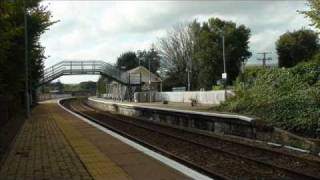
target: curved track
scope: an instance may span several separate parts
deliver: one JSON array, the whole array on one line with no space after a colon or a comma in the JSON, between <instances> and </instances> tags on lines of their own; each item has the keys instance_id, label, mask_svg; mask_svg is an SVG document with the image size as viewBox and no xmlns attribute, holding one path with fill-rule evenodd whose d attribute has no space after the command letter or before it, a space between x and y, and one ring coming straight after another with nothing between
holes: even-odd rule
<instances>
[{"instance_id":1,"label":"curved track","mask_svg":"<svg viewBox=\"0 0 320 180\"><path fill-rule=\"evenodd\" d=\"M301 179L320 179L320 165L319 161L307 160L279 152L247 145L205 135L187 131L168 126L155 123L140 119L98 111L88 106L84 102L77 100L69 100L64 102L64 106L83 116L125 136L193 168L215 178L225 179L244 178L262 178Z\"/></svg>"}]
</instances>

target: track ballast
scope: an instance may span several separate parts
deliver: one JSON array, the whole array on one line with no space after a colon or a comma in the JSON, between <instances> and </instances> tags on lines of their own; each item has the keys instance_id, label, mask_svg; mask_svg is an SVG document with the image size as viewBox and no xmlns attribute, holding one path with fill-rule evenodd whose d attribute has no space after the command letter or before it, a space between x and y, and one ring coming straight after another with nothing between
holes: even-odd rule
<instances>
[{"instance_id":1,"label":"track ballast","mask_svg":"<svg viewBox=\"0 0 320 180\"><path fill-rule=\"evenodd\" d=\"M88 106L83 99L74 99L64 101L63 105L73 111L101 125L137 142L201 172L211 177L221 179L233 179L237 178L254 179L259 178L275 179L320 179L320 163L317 161L312 161L271 150L226 140L222 138L213 137L193 132L183 130L173 127L127 116L120 115L99 111Z\"/></svg>"}]
</instances>

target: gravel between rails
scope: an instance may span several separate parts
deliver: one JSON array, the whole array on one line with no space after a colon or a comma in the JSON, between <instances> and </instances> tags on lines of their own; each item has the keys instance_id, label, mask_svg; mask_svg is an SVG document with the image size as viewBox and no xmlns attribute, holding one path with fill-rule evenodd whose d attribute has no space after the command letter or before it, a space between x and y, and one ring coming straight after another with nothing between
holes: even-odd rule
<instances>
[{"instance_id":1,"label":"gravel between rails","mask_svg":"<svg viewBox=\"0 0 320 180\"><path fill-rule=\"evenodd\" d=\"M72 106L83 113L101 121L108 126L122 131L136 138L144 141L181 158L213 173L221 174L225 177L230 178L262 178L301 179L318 179L319 175L320 164L316 162L303 161L302 159L291 157L261 149L255 149L252 147L225 141L215 138L199 134L197 134L170 127L139 120L135 118L110 114L103 112L96 111L91 108L85 106L78 101L72 101Z\"/></svg>"}]
</instances>

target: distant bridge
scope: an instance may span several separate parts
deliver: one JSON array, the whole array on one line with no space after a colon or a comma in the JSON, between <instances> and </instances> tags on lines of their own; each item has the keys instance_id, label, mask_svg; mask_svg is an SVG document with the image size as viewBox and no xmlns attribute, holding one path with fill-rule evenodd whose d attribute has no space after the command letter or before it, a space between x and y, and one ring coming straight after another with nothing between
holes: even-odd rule
<instances>
[{"instance_id":1,"label":"distant bridge","mask_svg":"<svg viewBox=\"0 0 320 180\"><path fill-rule=\"evenodd\" d=\"M64 75L82 75L86 74L95 75L102 75L107 77L124 85L140 85L140 74L128 74L130 73L120 71L119 69L112 65L103 61L96 60L90 61L74 60L76 61L62 61L50 67L45 69L44 72L43 76L40 81L40 85L42 85L50 82Z\"/></svg>"}]
</instances>

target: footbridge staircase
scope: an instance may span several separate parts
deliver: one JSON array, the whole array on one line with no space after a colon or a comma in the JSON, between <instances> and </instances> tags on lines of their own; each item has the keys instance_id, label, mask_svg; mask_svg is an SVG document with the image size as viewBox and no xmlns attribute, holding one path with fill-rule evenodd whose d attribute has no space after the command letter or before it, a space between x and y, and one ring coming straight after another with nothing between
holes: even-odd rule
<instances>
[{"instance_id":1,"label":"footbridge staircase","mask_svg":"<svg viewBox=\"0 0 320 180\"><path fill-rule=\"evenodd\" d=\"M45 69L42 77L39 84L43 85L52 81L53 80L58 78L64 75L102 75L107 77L123 85L128 86L139 86L141 83L141 75L137 74L130 74L126 72L123 72L114 66L110 64L103 61L97 60L88 61L86 60L74 60L70 61L62 61L52 66Z\"/></svg>"}]
</instances>

